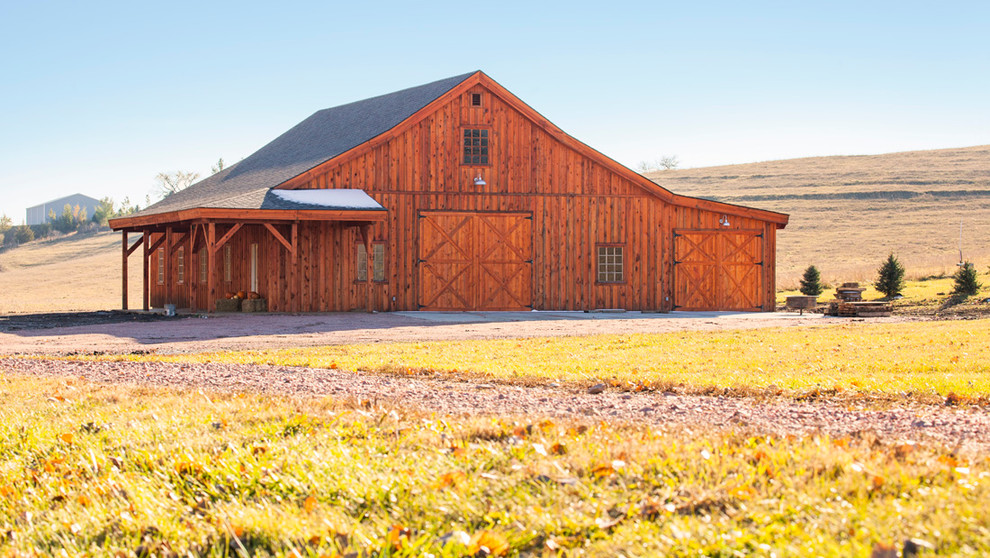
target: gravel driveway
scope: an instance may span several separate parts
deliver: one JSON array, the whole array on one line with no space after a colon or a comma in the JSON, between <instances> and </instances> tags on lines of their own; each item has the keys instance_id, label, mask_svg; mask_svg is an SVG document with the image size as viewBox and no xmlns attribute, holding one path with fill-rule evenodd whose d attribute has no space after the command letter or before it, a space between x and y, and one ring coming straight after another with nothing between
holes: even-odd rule
<instances>
[{"instance_id":1,"label":"gravel driveway","mask_svg":"<svg viewBox=\"0 0 990 558\"><path fill-rule=\"evenodd\" d=\"M661 333L677 331L734 329L847 324L854 320L809 314L783 313L676 312L668 313L499 312L481 313L400 312L371 314L361 312L313 314L222 314L145 322L134 321L83 325L75 325L69 317L62 327L0 331L0 354L53 354L102 352L123 353L152 350L159 353L176 353L378 342L475 339L632 333ZM906 317L874 318L869 322L904 321Z\"/></svg>"},{"instance_id":2,"label":"gravel driveway","mask_svg":"<svg viewBox=\"0 0 990 558\"><path fill-rule=\"evenodd\" d=\"M237 392L249 391L298 396L328 396L340 399L370 400L376 404L425 410L454 415L480 413L523 417L527 422L546 417L643 423L660 427L696 427L705 432L715 428L737 427L760 433L805 435L818 432L832 436L865 435L886 443L922 442L938 444L962 454L985 454L990 448L990 413L976 407L950 407L909 402L890 408L838 400L797 401L784 398L734 398L641 392L632 393L609 390L596 395L574 386L524 386L434 377L398 377L322 369L227 364L107 363L0 358L0 373L52 377L79 377L90 381L166 387L194 387Z\"/></svg>"}]
</instances>

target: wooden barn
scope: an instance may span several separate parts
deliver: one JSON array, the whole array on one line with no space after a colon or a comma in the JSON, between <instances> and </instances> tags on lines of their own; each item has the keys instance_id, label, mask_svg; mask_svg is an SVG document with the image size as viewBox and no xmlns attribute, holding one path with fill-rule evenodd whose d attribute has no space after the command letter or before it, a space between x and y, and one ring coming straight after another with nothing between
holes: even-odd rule
<instances>
[{"instance_id":1,"label":"wooden barn","mask_svg":"<svg viewBox=\"0 0 990 558\"><path fill-rule=\"evenodd\" d=\"M787 224L788 215L674 194L568 135L480 71L317 112L242 161L135 214L109 222L123 233L124 304L127 308L127 257L140 250L144 269L144 309L172 304L179 308L212 311L228 291L256 291L266 298L269 311L310 312L361 310L389 311L578 310L607 309L773 311L775 298L775 234Z\"/></svg>"}]
</instances>

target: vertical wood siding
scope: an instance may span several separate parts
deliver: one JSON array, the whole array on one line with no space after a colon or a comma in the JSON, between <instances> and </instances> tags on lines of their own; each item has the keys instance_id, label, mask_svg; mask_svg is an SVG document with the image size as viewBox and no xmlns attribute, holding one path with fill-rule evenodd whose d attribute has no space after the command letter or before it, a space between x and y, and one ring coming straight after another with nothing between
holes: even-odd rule
<instances>
[{"instance_id":1,"label":"vertical wood siding","mask_svg":"<svg viewBox=\"0 0 990 558\"><path fill-rule=\"evenodd\" d=\"M328 163L301 181L289 181L292 188L356 188L364 190L388 210L388 220L373 226L373 240L385 242L386 280L372 286L372 305L377 310L418 310L421 296L419 218L425 212L499 212L532 214L532 308L546 310L621 308L633 310L670 310L673 306L673 229L764 230L761 308L773 309L775 224L733 215L730 228L719 226L719 213L669 204L591 158L573 150L479 84L444 105L412 128L358 155ZM227 284L220 273L220 294L249 288L250 244L259 243L259 289L273 311L343 311L367 308L367 285L356 282L358 228L334 222L303 222L299 224L299 259L294 268L288 251L260 225L245 225L230 241L233 252L233 280ZM489 165L461 165L462 128L488 128L490 140ZM623 245L624 283L597 284L597 245ZM177 305L205 307L206 298L197 273L186 273L186 284L172 289ZM152 282L152 306L164 304L165 289ZM471 93L482 93L482 107L471 107ZM217 252L216 269L223 270L222 250ZM476 187L473 178L480 174L487 184Z\"/></svg>"}]
</instances>

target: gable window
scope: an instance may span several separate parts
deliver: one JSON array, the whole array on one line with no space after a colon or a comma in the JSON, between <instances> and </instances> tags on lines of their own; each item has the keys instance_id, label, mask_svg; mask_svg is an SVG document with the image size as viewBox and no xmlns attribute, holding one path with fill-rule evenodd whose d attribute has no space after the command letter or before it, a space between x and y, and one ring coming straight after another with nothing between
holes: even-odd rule
<instances>
[{"instance_id":1,"label":"gable window","mask_svg":"<svg viewBox=\"0 0 990 558\"><path fill-rule=\"evenodd\" d=\"M597 248L597 283L620 283L624 282L624 268L623 245L599 245Z\"/></svg>"},{"instance_id":2,"label":"gable window","mask_svg":"<svg viewBox=\"0 0 990 558\"><path fill-rule=\"evenodd\" d=\"M384 263L385 247L384 242L375 242L372 244L373 256L372 264L373 266L373 281L378 282L385 282L385 272ZM363 282L367 280L367 253L363 243L357 243L357 281Z\"/></svg>"},{"instance_id":3,"label":"gable window","mask_svg":"<svg viewBox=\"0 0 990 558\"><path fill-rule=\"evenodd\" d=\"M489 161L489 131L486 129L469 129L465 128L463 131L463 164L474 164L487 165Z\"/></svg>"},{"instance_id":4,"label":"gable window","mask_svg":"<svg viewBox=\"0 0 990 558\"><path fill-rule=\"evenodd\" d=\"M159 248L157 252L157 284L162 285L164 284L164 277L165 273L164 266L164 259L165 253L164 248Z\"/></svg>"},{"instance_id":5,"label":"gable window","mask_svg":"<svg viewBox=\"0 0 990 558\"><path fill-rule=\"evenodd\" d=\"M471 93L471 107L482 107L482 97L481 93Z\"/></svg>"},{"instance_id":6,"label":"gable window","mask_svg":"<svg viewBox=\"0 0 990 558\"><path fill-rule=\"evenodd\" d=\"M185 267L184 247L179 247L177 251L177 284L184 284Z\"/></svg>"}]
</instances>

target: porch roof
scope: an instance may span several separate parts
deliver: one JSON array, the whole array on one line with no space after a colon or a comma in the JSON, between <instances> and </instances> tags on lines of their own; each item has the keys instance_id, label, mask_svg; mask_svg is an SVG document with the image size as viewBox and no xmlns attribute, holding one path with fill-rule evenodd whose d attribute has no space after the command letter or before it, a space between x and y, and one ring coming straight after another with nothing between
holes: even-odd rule
<instances>
[{"instance_id":1,"label":"porch roof","mask_svg":"<svg viewBox=\"0 0 990 558\"><path fill-rule=\"evenodd\" d=\"M319 190L271 190L267 192L259 208L232 208L198 207L146 215L128 216L110 220L110 226L115 230L134 230L182 223L213 222L269 223L302 221L336 221L360 223L383 221L387 218L387 210L364 191L359 189L323 189Z\"/></svg>"}]
</instances>

